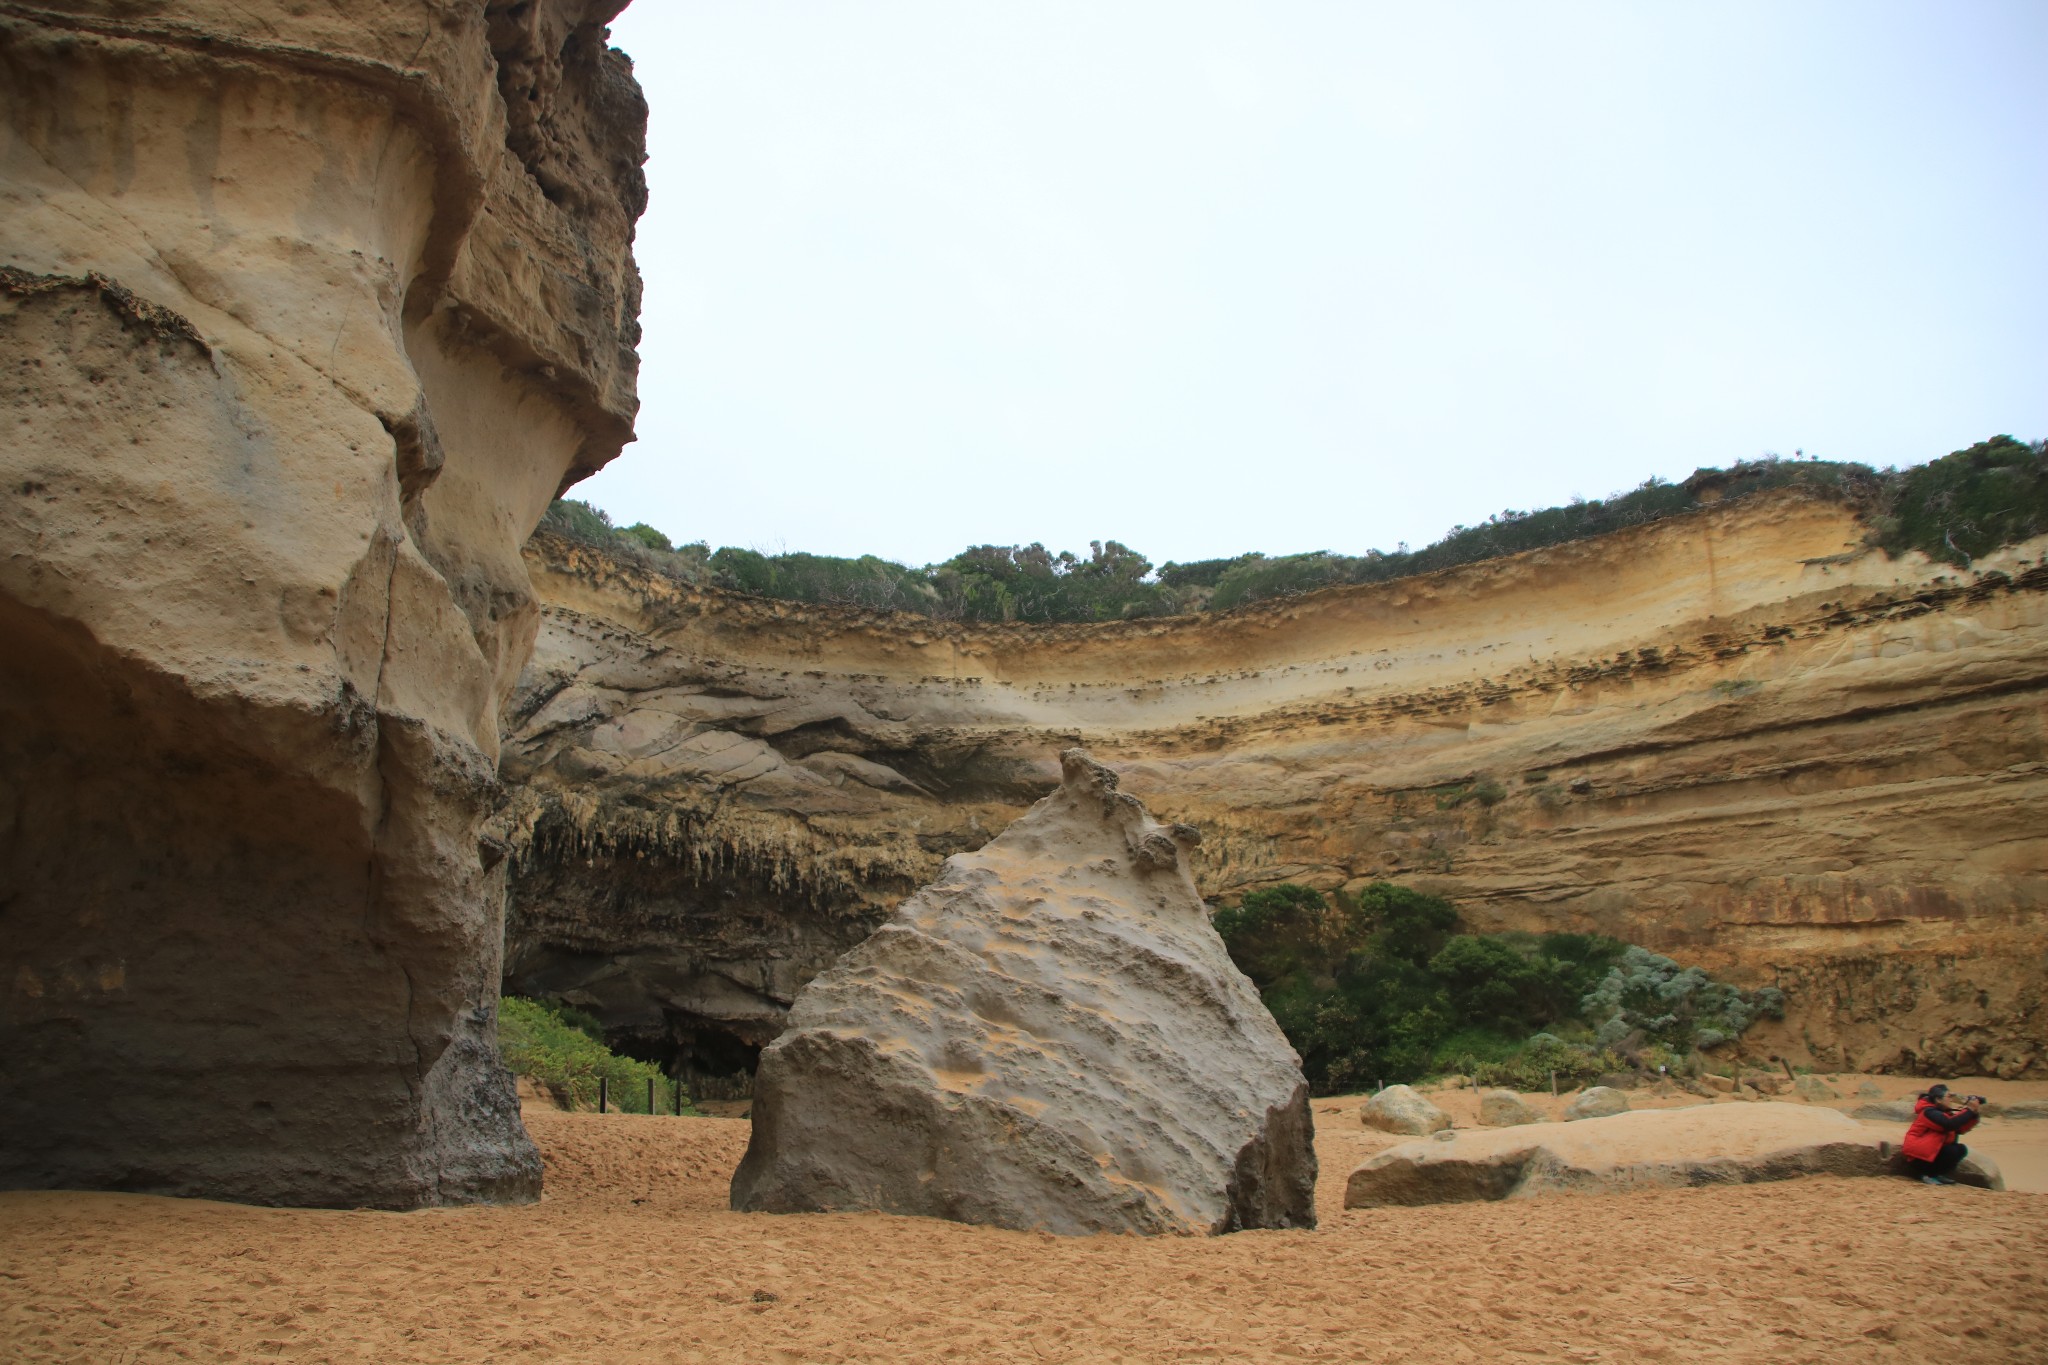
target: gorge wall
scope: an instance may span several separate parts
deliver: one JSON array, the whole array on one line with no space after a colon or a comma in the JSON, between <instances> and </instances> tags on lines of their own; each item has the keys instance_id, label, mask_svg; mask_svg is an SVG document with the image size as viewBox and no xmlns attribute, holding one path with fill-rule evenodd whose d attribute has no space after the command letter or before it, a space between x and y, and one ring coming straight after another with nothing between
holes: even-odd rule
<instances>
[{"instance_id":1,"label":"gorge wall","mask_svg":"<svg viewBox=\"0 0 2048 1365\"><path fill-rule=\"evenodd\" d=\"M627 62L603 41L622 0L370 0L349 6L146 0L6 0L0 22L0 665L0 1185L114 1188L274 1202L392 1206L535 1197L541 1174L494 1041L504 870L482 824L496 805L499 716L539 623L520 548L553 496L631 437L639 286L629 247L641 207L645 108Z\"/></svg>"},{"instance_id":2,"label":"gorge wall","mask_svg":"<svg viewBox=\"0 0 2048 1365\"><path fill-rule=\"evenodd\" d=\"M971 625L751 598L683 586L606 553L544 534L526 548L544 609L536 654L507 712L505 833L516 868L508 928L507 989L564 998L596 1013L627 1047L678 1061L707 1094L742 1085L752 1053L775 1036L796 988L865 936L950 853L978 847L1058 782L1057 749L1081 742L1143 790L1162 817L1198 825L1197 881L1211 899L1287 879L1329 889L1389 878L1450 897L1474 930L1598 930L1788 994L1787 1018L1751 1029L1742 1046L1824 1066L2038 1074L2048 1069L2048 711L2048 539L2012 547L1966 571L1865 549L1866 529L1849 507L1805 491L1757 495L1633 530L1388 584L1341 588L1221 614L1078 626Z\"/></svg>"}]
</instances>

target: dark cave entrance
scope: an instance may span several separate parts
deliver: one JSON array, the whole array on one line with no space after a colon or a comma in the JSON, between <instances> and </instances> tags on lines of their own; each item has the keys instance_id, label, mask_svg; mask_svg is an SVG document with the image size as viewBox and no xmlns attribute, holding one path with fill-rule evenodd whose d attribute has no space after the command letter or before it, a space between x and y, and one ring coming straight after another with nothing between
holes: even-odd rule
<instances>
[{"instance_id":1,"label":"dark cave entrance","mask_svg":"<svg viewBox=\"0 0 2048 1365\"><path fill-rule=\"evenodd\" d=\"M756 1039L746 1036L756 1030L734 1027L730 1021L712 1019L683 1012L665 1011L665 1027L660 1034L641 1029L606 1030L608 1044L616 1053L659 1066L665 1074L681 1081L693 1100L737 1100L751 1098L754 1075L762 1049L773 1036Z\"/></svg>"}]
</instances>

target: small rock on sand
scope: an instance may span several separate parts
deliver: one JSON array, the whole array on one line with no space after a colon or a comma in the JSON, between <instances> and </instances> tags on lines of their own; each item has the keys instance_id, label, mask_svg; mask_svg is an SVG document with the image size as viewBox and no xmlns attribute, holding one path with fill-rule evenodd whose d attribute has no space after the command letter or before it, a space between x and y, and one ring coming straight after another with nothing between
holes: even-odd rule
<instances>
[{"instance_id":1,"label":"small rock on sand","mask_svg":"<svg viewBox=\"0 0 2048 1365\"><path fill-rule=\"evenodd\" d=\"M1543 1116L1513 1091L1498 1089L1484 1093L1480 1103L1480 1122L1487 1127L1503 1127L1544 1122Z\"/></svg>"},{"instance_id":2,"label":"small rock on sand","mask_svg":"<svg viewBox=\"0 0 2048 1365\"><path fill-rule=\"evenodd\" d=\"M1370 1098L1360 1109L1361 1121L1367 1126L1391 1133L1422 1136L1453 1127L1451 1117L1411 1087L1399 1084L1385 1088Z\"/></svg>"},{"instance_id":3,"label":"small rock on sand","mask_svg":"<svg viewBox=\"0 0 2048 1365\"><path fill-rule=\"evenodd\" d=\"M1799 1098L1810 1103L1819 1103L1841 1098L1839 1092L1828 1085L1817 1076L1799 1076L1794 1083L1794 1089Z\"/></svg>"},{"instance_id":4,"label":"small rock on sand","mask_svg":"<svg viewBox=\"0 0 2048 1365\"><path fill-rule=\"evenodd\" d=\"M1630 1107L1626 1096L1620 1091L1610 1087L1595 1086L1588 1089L1569 1104L1564 1111L1563 1118L1567 1121L1573 1121L1607 1117L1627 1112Z\"/></svg>"},{"instance_id":5,"label":"small rock on sand","mask_svg":"<svg viewBox=\"0 0 2048 1365\"><path fill-rule=\"evenodd\" d=\"M1914 1106L1912 1101L1891 1101L1880 1103L1868 1103L1857 1106L1851 1113L1854 1119L1882 1122L1886 1121L1908 1123L1914 1119Z\"/></svg>"}]
</instances>

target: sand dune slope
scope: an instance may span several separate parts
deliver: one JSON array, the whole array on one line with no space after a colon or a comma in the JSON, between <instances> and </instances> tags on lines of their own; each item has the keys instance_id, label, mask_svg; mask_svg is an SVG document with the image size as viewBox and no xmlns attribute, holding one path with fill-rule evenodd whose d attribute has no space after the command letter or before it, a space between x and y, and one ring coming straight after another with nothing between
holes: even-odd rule
<instances>
[{"instance_id":1,"label":"sand dune slope","mask_svg":"<svg viewBox=\"0 0 2048 1365\"><path fill-rule=\"evenodd\" d=\"M387 1214L265 1209L107 1194L0 1194L0 1359L30 1361L295 1359L313 1361L1164 1361L1171 1360L1864 1362L1962 1348L1974 1363L2036 1361L2048 1324L2048 1196L1825 1177L1761 1186L1350 1213L1338 1206L1356 1138L1325 1154L1320 1230L1205 1238L1053 1237L882 1215L740 1215L725 1210L725 1183L747 1140L743 1122L529 1113L548 1166L548 1197L537 1207Z\"/></svg>"}]
</instances>

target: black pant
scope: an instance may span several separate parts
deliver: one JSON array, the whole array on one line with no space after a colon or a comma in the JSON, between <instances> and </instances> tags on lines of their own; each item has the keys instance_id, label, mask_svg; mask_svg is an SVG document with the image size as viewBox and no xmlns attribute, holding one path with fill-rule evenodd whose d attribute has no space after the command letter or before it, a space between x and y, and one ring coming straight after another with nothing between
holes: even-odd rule
<instances>
[{"instance_id":1,"label":"black pant","mask_svg":"<svg viewBox=\"0 0 2048 1365\"><path fill-rule=\"evenodd\" d=\"M1931 1161L1909 1158L1908 1165L1910 1173L1920 1176L1932 1175L1947 1176L1969 1153L1966 1145L1958 1141L1946 1144Z\"/></svg>"}]
</instances>

